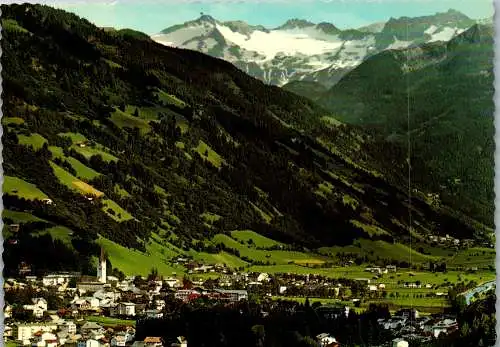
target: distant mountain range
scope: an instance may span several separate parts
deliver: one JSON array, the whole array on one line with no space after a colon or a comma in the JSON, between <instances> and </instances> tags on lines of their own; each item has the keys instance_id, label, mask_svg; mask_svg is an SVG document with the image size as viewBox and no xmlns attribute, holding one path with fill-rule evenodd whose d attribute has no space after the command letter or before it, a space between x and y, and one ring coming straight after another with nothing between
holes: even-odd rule
<instances>
[{"instance_id":1,"label":"distant mountain range","mask_svg":"<svg viewBox=\"0 0 500 347\"><path fill-rule=\"evenodd\" d=\"M315 24L301 19L292 19L277 28L269 29L261 25L253 26L241 21L222 22L204 14L198 19L169 27L152 37L156 41L165 45L196 50L228 61L249 74L269 84L281 86L293 81L315 81L326 87L330 87L337 83L343 75L357 66L367 58L385 50L411 47L425 43L447 41L478 22L455 10L435 14L435 15L411 18L407 17L391 18L386 23L377 23L356 29L341 30L333 24L325 22Z\"/></svg>"}]
</instances>

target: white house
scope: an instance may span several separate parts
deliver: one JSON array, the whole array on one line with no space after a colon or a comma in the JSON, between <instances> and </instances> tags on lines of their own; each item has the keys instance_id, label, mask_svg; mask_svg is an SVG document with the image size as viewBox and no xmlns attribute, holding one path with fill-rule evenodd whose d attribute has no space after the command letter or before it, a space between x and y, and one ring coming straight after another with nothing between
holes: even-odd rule
<instances>
[{"instance_id":1,"label":"white house","mask_svg":"<svg viewBox=\"0 0 500 347\"><path fill-rule=\"evenodd\" d=\"M23 307L25 310L32 311L34 316L38 318L44 317L43 316L44 312L46 312L48 308L47 305L47 301L43 298L33 298L32 300L33 304L31 305L24 305Z\"/></svg>"},{"instance_id":2,"label":"white house","mask_svg":"<svg viewBox=\"0 0 500 347\"><path fill-rule=\"evenodd\" d=\"M398 338L392 341L392 347L408 347L409 345L409 344L406 340Z\"/></svg>"},{"instance_id":3,"label":"white house","mask_svg":"<svg viewBox=\"0 0 500 347\"><path fill-rule=\"evenodd\" d=\"M174 288L182 286L181 281L179 279L173 278L168 278L164 281L170 288Z\"/></svg>"},{"instance_id":4,"label":"white house","mask_svg":"<svg viewBox=\"0 0 500 347\"><path fill-rule=\"evenodd\" d=\"M119 303L117 306L117 311L118 315L130 316L134 316L136 315L135 310L135 304L130 302L125 302L123 303Z\"/></svg>"},{"instance_id":5,"label":"white house","mask_svg":"<svg viewBox=\"0 0 500 347\"><path fill-rule=\"evenodd\" d=\"M12 306L7 304L5 307L4 312L4 318L7 319L5 318L10 318L12 315Z\"/></svg>"},{"instance_id":6,"label":"white house","mask_svg":"<svg viewBox=\"0 0 500 347\"><path fill-rule=\"evenodd\" d=\"M55 286L63 284L67 279L63 276L62 276L55 274L51 274L44 276L42 279L42 284L47 287L48 286Z\"/></svg>"},{"instance_id":7,"label":"white house","mask_svg":"<svg viewBox=\"0 0 500 347\"><path fill-rule=\"evenodd\" d=\"M257 278L257 282L269 281L270 279L269 275L266 273L260 273Z\"/></svg>"},{"instance_id":8,"label":"white house","mask_svg":"<svg viewBox=\"0 0 500 347\"><path fill-rule=\"evenodd\" d=\"M13 329L13 336L16 340L21 341L26 341L32 338L36 332L51 332L57 330L57 324L32 323L30 324L16 324Z\"/></svg>"},{"instance_id":9,"label":"white house","mask_svg":"<svg viewBox=\"0 0 500 347\"><path fill-rule=\"evenodd\" d=\"M107 299L112 301L119 300L121 296L121 293L116 291L102 290L98 290L100 291L96 291L93 295L93 297L98 299L99 300L103 300Z\"/></svg>"},{"instance_id":10,"label":"white house","mask_svg":"<svg viewBox=\"0 0 500 347\"><path fill-rule=\"evenodd\" d=\"M99 299L94 297L86 297L78 298L80 297L76 297L72 300L71 304L73 308L80 309L96 309L100 307L99 303Z\"/></svg>"},{"instance_id":11,"label":"white house","mask_svg":"<svg viewBox=\"0 0 500 347\"><path fill-rule=\"evenodd\" d=\"M166 302L165 304L165 300L161 299L156 299L154 302L156 310L161 311L165 308Z\"/></svg>"},{"instance_id":12,"label":"white house","mask_svg":"<svg viewBox=\"0 0 500 347\"><path fill-rule=\"evenodd\" d=\"M160 311L153 309L151 310L147 310L146 309L145 314L147 318L159 319L163 317L163 313Z\"/></svg>"},{"instance_id":13,"label":"white house","mask_svg":"<svg viewBox=\"0 0 500 347\"><path fill-rule=\"evenodd\" d=\"M127 342L126 337L123 335L115 335L111 340L111 346L114 347L125 347Z\"/></svg>"},{"instance_id":14,"label":"white house","mask_svg":"<svg viewBox=\"0 0 500 347\"><path fill-rule=\"evenodd\" d=\"M226 297L230 300L228 301L236 302L242 300L247 300L248 298L248 292L245 290L227 290L219 289L215 291Z\"/></svg>"},{"instance_id":15,"label":"white house","mask_svg":"<svg viewBox=\"0 0 500 347\"><path fill-rule=\"evenodd\" d=\"M59 345L57 336L54 334L50 332L46 332L41 334L34 339L34 343L32 343L32 346L51 347L56 347Z\"/></svg>"},{"instance_id":16,"label":"white house","mask_svg":"<svg viewBox=\"0 0 500 347\"><path fill-rule=\"evenodd\" d=\"M317 334L316 338L321 347L325 347L330 346L337 344L337 342L335 338L330 335L326 333L323 333L318 335Z\"/></svg>"},{"instance_id":17,"label":"white house","mask_svg":"<svg viewBox=\"0 0 500 347\"><path fill-rule=\"evenodd\" d=\"M173 343L172 342L171 347L187 347L188 345L186 337L180 336L178 337L177 338L178 342L177 343Z\"/></svg>"},{"instance_id":18,"label":"white house","mask_svg":"<svg viewBox=\"0 0 500 347\"><path fill-rule=\"evenodd\" d=\"M88 340L79 341L77 345L77 347L100 347L100 345L98 341L94 339L86 339Z\"/></svg>"},{"instance_id":19,"label":"white house","mask_svg":"<svg viewBox=\"0 0 500 347\"><path fill-rule=\"evenodd\" d=\"M100 325L94 322L86 322L80 329L82 334L89 335L93 334L94 335L100 335L104 330L104 328Z\"/></svg>"},{"instance_id":20,"label":"white house","mask_svg":"<svg viewBox=\"0 0 500 347\"><path fill-rule=\"evenodd\" d=\"M59 321L58 323L57 321L58 328L62 331L68 331L66 332L70 335L72 335L76 334L77 330L76 325L74 322L70 321Z\"/></svg>"},{"instance_id":21,"label":"white house","mask_svg":"<svg viewBox=\"0 0 500 347\"><path fill-rule=\"evenodd\" d=\"M12 331L13 331L12 327L11 327L7 325L5 325L4 328L4 340L5 342L8 338L12 337Z\"/></svg>"}]
</instances>

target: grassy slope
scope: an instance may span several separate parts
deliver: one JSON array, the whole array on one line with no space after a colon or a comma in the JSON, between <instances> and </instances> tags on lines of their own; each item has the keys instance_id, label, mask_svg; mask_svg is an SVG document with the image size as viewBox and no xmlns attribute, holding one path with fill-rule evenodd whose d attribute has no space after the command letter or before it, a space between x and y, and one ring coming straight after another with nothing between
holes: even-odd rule
<instances>
[{"instance_id":1,"label":"grassy slope","mask_svg":"<svg viewBox=\"0 0 500 347\"><path fill-rule=\"evenodd\" d=\"M61 167L51 161L51 165L54 171L54 174L58 177L61 182L71 189L75 190L84 195L92 195L96 197L102 197L104 194L90 185L80 180L69 173Z\"/></svg>"},{"instance_id":2,"label":"grassy slope","mask_svg":"<svg viewBox=\"0 0 500 347\"><path fill-rule=\"evenodd\" d=\"M37 217L32 215L32 214L25 212L14 211L6 209L2 209L2 217L3 219L7 218L11 219L14 223L38 222L45 221L42 219Z\"/></svg>"},{"instance_id":3,"label":"grassy slope","mask_svg":"<svg viewBox=\"0 0 500 347\"><path fill-rule=\"evenodd\" d=\"M363 255L366 254L372 254L381 258L390 259L398 261L403 261L415 263L421 263L438 260L439 257L421 254L414 249L399 243L391 244L384 241L375 241L364 239L360 239L353 245L345 247L328 247L319 249L324 254L334 255L342 252L345 253L350 253Z\"/></svg>"},{"instance_id":4,"label":"grassy slope","mask_svg":"<svg viewBox=\"0 0 500 347\"><path fill-rule=\"evenodd\" d=\"M165 263L165 256L154 247L148 250L149 254L142 253L136 250L128 249L104 238L100 238L98 242L105 250L113 267L118 268L127 275L146 275L150 273L152 268L156 268L160 274L166 275L170 275L174 272L178 273L182 273L183 269L179 267L169 265Z\"/></svg>"},{"instance_id":5,"label":"grassy slope","mask_svg":"<svg viewBox=\"0 0 500 347\"><path fill-rule=\"evenodd\" d=\"M283 245L282 243L276 241L261 235L250 230L237 230L231 232L231 236L240 242L244 244L251 240L254 245L259 248L266 248Z\"/></svg>"},{"instance_id":6,"label":"grassy slope","mask_svg":"<svg viewBox=\"0 0 500 347\"><path fill-rule=\"evenodd\" d=\"M49 149L54 157L62 159L70 163L73 168L77 172L77 177L86 180L91 180L99 176L100 173L85 165L78 160L72 157L68 157L64 155L61 147L49 146Z\"/></svg>"},{"instance_id":7,"label":"grassy slope","mask_svg":"<svg viewBox=\"0 0 500 347\"><path fill-rule=\"evenodd\" d=\"M291 262L306 264L306 263L313 264L320 264L325 261L320 256L293 251L288 251L274 250L270 251L257 249L249 247L223 234L217 234L212 240L213 243L222 243L227 247L238 250L240 252L240 256L249 258L255 261L267 262L268 261L272 263L276 262L276 264L287 264Z\"/></svg>"},{"instance_id":8,"label":"grassy slope","mask_svg":"<svg viewBox=\"0 0 500 347\"><path fill-rule=\"evenodd\" d=\"M4 181L2 189L4 193L15 195L31 200L41 200L49 197L34 185L23 180L17 177L4 176Z\"/></svg>"},{"instance_id":9,"label":"grassy slope","mask_svg":"<svg viewBox=\"0 0 500 347\"><path fill-rule=\"evenodd\" d=\"M30 146L36 150L40 149L47 141L44 137L38 134L34 133L35 134L30 134L29 136L23 135L18 135L18 137L19 143L28 146Z\"/></svg>"}]
</instances>

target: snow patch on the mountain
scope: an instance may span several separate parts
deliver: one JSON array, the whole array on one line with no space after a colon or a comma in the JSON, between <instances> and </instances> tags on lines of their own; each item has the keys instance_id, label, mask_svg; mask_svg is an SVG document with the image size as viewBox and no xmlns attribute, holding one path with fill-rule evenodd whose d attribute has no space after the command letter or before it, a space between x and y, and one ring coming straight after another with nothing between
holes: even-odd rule
<instances>
[{"instance_id":1,"label":"snow patch on the mountain","mask_svg":"<svg viewBox=\"0 0 500 347\"><path fill-rule=\"evenodd\" d=\"M423 32L426 34L431 35L435 33L438 29L438 27L434 25L431 25L428 29Z\"/></svg>"},{"instance_id":2,"label":"snow patch on the mountain","mask_svg":"<svg viewBox=\"0 0 500 347\"><path fill-rule=\"evenodd\" d=\"M301 36L305 36L311 39L330 42L340 42L341 40L338 35L334 35L328 34L314 26L312 27L301 28L285 29L279 29L271 31L273 32L286 34L292 36L300 37Z\"/></svg>"},{"instance_id":3,"label":"snow patch on the mountain","mask_svg":"<svg viewBox=\"0 0 500 347\"><path fill-rule=\"evenodd\" d=\"M342 45L342 41L335 41L331 42L314 39L303 33L298 33L276 30L268 33L261 31L255 31L248 37L239 33L234 32L229 28L225 26L217 24L216 27L227 40L247 50L257 52L266 57L265 61L272 60L277 54L282 53L286 55L292 55L300 53L311 55L317 55L337 49Z\"/></svg>"},{"instance_id":4,"label":"snow patch on the mountain","mask_svg":"<svg viewBox=\"0 0 500 347\"><path fill-rule=\"evenodd\" d=\"M438 32L433 34L431 40L430 38L429 42L444 41L448 41L450 40L456 35L459 30L458 28L444 27L443 29Z\"/></svg>"},{"instance_id":5,"label":"snow patch on the mountain","mask_svg":"<svg viewBox=\"0 0 500 347\"><path fill-rule=\"evenodd\" d=\"M388 45L388 49L403 49L408 47L413 43L410 41L402 41L398 40L395 36L395 40L389 47Z\"/></svg>"},{"instance_id":6,"label":"snow patch on the mountain","mask_svg":"<svg viewBox=\"0 0 500 347\"><path fill-rule=\"evenodd\" d=\"M337 68L352 67L357 66L368 54L371 49L374 49L373 45L375 44L375 36L368 36L361 40L346 41L340 51L338 63L336 65Z\"/></svg>"}]
</instances>

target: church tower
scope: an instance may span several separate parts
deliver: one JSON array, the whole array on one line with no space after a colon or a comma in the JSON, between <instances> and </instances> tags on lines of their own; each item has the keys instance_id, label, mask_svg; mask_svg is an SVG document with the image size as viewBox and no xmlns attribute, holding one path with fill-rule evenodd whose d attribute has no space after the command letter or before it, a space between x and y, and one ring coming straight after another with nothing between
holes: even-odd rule
<instances>
[{"instance_id":1,"label":"church tower","mask_svg":"<svg viewBox=\"0 0 500 347\"><path fill-rule=\"evenodd\" d=\"M101 251L97 267L97 275L98 281L102 283L106 283L107 278L106 269L106 257L104 251L104 250L101 246Z\"/></svg>"}]
</instances>

